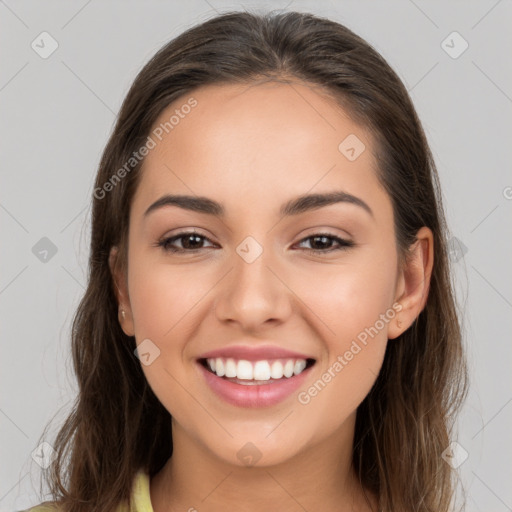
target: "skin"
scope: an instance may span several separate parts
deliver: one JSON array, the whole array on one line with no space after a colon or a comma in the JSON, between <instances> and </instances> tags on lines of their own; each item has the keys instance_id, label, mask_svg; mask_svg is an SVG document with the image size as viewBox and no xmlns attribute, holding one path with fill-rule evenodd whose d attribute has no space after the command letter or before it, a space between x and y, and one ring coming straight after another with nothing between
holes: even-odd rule
<instances>
[{"instance_id":1,"label":"skin","mask_svg":"<svg viewBox=\"0 0 512 512\"><path fill-rule=\"evenodd\" d=\"M351 464L356 410L375 383L388 343L409 327L425 305L433 262L433 236L427 227L420 229L408 266L399 269L391 200L377 180L371 134L348 117L322 90L307 84L268 83L253 85L203 86L192 93L199 104L147 155L140 184L131 204L127 274L115 271L117 248L112 247L110 262L117 284L119 305L127 312L120 320L125 333L140 342L148 338L160 349L160 355L149 366L141 365L153 391L173 417L174 454L150 483L151 500L155 511L225 511L233 508L249 512L267 510L297 511L312 510L364 511L377 510L376 497L360 487ZM298 402L296 392L276 406L256 409L237 407L220 400L203 381L195 359L207 351L238 343L251 346L266 343L306 353L317 360L302 391L312 385L349 347L359 333L376 322L396 302L402 309L306 406ZM343 190L360 198L372 208L373 216L355 204L338 203L288 217L279 217L280 205L301 194L329 192ZM168 205L144 217L145 210L165 193L205 196L221 203L226 211L224 219ZM205 236L197 253L173 254L156 245L159 240L193 228ZM314 255L308 248L337 248L335 240L322 245L307 237L324 231L354 242L354 247ZM355 161L349 161L337 147L350 134L355 134L367 147ZM249 235L264 249L260 257L249 264L237 254L236 247ZM261 452L260 460L248 468L236 454L249 441ZM161 115L155 127L187 101L189 95L174 102ZM173 245L187 244L182 238Z\"/></svg>"}]
</instances>

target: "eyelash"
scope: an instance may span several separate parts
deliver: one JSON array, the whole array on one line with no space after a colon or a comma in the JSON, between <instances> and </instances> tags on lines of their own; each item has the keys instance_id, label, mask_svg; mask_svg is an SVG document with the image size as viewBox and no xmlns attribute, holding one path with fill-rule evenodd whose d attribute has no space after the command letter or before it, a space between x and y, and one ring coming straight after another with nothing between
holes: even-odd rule
<instances>
[{"instance_id":1,"label":"eyelash","mask_svg":"<svg viewBox=\"0 0 512 512\"><path fill-rule=\"evenodd\" d=\"M343 239L330 233L316 233L304 238L297 243L300 243L315 238L321 237L330 239L338 243L338 248L330 248L326 250L318 249L304 249L309 252L316 254L323 254L338 251L345 250L354 246L356 244L352 241ZM179 253L194 253L205 248L187 249L173 247L169 244L184 237L193 235L213 243L205 236L193 231L188 232L182 232L169 238L165 238L158 242L156 245L164 250L164 252Z\"/></svg>"}]
</instances>

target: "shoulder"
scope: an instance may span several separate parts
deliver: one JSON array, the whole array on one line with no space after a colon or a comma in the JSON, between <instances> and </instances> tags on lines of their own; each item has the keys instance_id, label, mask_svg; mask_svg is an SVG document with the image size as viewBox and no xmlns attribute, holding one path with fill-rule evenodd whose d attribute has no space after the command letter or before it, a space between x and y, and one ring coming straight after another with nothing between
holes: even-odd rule
<instances>
[{"instance_id":1,"label":"shoulder","mask_svg":"<svg viewBox=\"0 0 512 512\"><path fill-rule=\"evenodd\" d=\"M153 512L150 496L150 481L149 474L140 469L136 474L133 483L130 504L122 503L118 505L116 512ZM61 510L58 503L56 502L47 501L20 512L58 512Z\"/></svg>"},{"instance_id":2,"label":"shoulder","mask_svg":"<svg viewBox=\"0 0 512 512\"><path fill-rule=\"evenodd\" d=\"M136 512L153 512L150 496L150 478L148 473L142 470L139 470L134 479L134 483L132 488L131 503L130 510L134 510ZM120 509L116 512L125 512Z\"/></svg>"}]
</instances>

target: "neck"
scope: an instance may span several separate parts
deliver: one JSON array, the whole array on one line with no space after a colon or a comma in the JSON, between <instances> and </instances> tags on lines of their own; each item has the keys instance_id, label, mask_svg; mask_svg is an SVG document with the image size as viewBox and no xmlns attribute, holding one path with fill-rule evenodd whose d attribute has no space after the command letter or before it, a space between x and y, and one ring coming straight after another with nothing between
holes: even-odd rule
<instances>
[{"instance_id":1,"label":"neck","mask_svg":"<svg viewBox=\"0 0 512 512\"><path fill-rule=\"evenodd\" d=\"M180 426L173 422L173 454L162 469L150 480L150 491L154 512L190 511L219 512L235 508L247 512L254 512L264 510L278 510L286 512L322 509L343 512L377 512L376 497L363 490L354 471L352 463L352 449L355 415L334 435L305 449L280 464L269 466L237 466L222 460L187 434Z\"/></svg>"}]
</instances>

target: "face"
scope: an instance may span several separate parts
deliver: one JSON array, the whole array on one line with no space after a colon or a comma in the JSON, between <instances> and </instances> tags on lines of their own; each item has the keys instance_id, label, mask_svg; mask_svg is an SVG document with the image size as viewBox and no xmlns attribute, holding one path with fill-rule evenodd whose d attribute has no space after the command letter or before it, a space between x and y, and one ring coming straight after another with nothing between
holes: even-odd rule
<instances>
[{"instance_id":1,"label":"face","mask_svg":"<svg viewBox=\"0 0 512 512\"><path fill-rule=\"evenodd\" d=\"M164 130L145 159L142 178L131 205L125 299L128 320L122 326L143 347L142 368L152 389L173 418L173 426L218 459L242 466L251 455L259 465L280 463L353 427L356 410L371 388L379 372L398 309L395 304L399 280L391 200L377 180L372 137L317 89L303 84L269 83L251 86L231 85L203 87L171 104L153 126L168 122L177 109L181 114L167 135ZM339 193L337 200L296 200L302 196ZM166 196L191 196L196 202L181 203ZM206 367L210 365L234 377L218 376ZM182 107L192 98L197 102L193 108Z\"/></svg>"}]
</instances>

